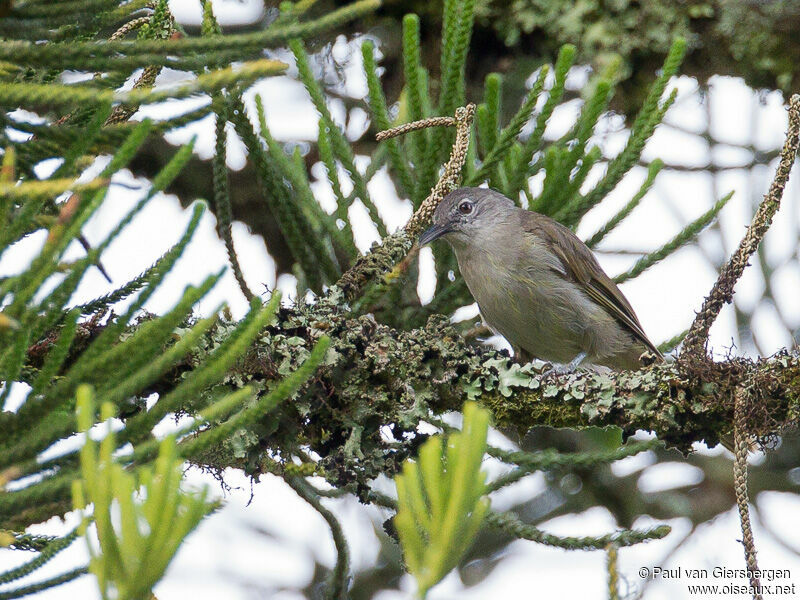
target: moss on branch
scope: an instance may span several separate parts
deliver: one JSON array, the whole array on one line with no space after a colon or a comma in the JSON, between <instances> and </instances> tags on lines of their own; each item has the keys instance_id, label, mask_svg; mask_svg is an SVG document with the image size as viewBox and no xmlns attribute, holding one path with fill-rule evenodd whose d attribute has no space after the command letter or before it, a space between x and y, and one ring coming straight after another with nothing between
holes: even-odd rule
<instances>
[{"instance_id":1,"label":"moss on branch","mask_svg":"<svg viewBox=\"0 0 800 600\"><path fill-rule=\"evenodd\" d=\"M731 388L747 380L755 399L749 409L749 431L763 438L796 425L800 411L800 355L785 353L755 362L738 358L702 366L678 363L652 365L635 372L600 374L589 372L543 380L537 367L514 363L504 352L468 344L443 316L434 316L422 328L401 332L374 321L370 315L349 318L333 300L312 306L300 305L280 311L277 321L265 330L245 357L231 370L221 386L183 408L191 413L232 388L250 385L264 395L305 360L318 337L324 334L332 341L323 365L292 401L261 421L241 429L223 443L196 457L196 462L215 469L237 467L253 475L297 468L291 457L306 457L308 448L321 457L314 469L335 485L366 495L368 481L380 474L391 475L426 437L417 433L417 424L443 412L459 410L467 398L477 399L494 412L496 426L524 431L537 426L580 428L616 426L629 435L640 429L654 432L669 445L688 452L693 442L704 440L711 445L732 430ZM223 340L236 323L223 320L205 337L205 343L184 367L188 371ZM161 381L156 391L165 392L182 379L183 368Z\"/></svg>"}]
</instances>

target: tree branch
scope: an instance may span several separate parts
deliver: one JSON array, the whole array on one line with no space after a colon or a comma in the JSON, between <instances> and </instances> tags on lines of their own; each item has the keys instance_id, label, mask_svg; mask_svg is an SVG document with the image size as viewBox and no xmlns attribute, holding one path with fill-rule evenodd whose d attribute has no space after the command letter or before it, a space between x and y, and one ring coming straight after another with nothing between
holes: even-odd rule
<instances>
[{"instance_id":1,"label":"tree branch","mask_svg":"<svg viewBox=\"0 0 800 600\"><path fill-rule=\"evenodd\" d=\"M484 346L470 346L442 316L432 317L423 328L401 332L375 322L369 315L350 319L339 310L321 303L314 307L283 308L276 323L266 330L250 351L228 375L224 385L234 389L249 384L263 394L302 362L322 333L332 338L325 364L291 402L282 406L280 414L241 432L196 459L202 465L220 469L234 466L255 475L265 469L274 470L274 461L264 459L277 453L289 461L308 447L321 457L318 465L331 484L364 494L370 480L380 474L391 475L425 438L416 432L418 424L436 414L459 410L466 397L476 398L494 413L496 426L524 431L539 425L570 428L618 426L628 435L640 429L653 431L669 445L688 453L693 442L705 440L711 446L733 429L732 389L746 379L754 397L746 416L748 431L763 438L796 426L800 412L800 355L786 352L755 362L739 358L709 364L705 373L676 364L660 363L634 372L584 373L543 381L533 365L519 366L505 354ZM155 391L163 393L181 381L183 373L202 361L237 323L223 320L206 336L206 345L161 381ZM218 388L184 408L191 412L226 390Z\"/></svg>"}]
</instances>

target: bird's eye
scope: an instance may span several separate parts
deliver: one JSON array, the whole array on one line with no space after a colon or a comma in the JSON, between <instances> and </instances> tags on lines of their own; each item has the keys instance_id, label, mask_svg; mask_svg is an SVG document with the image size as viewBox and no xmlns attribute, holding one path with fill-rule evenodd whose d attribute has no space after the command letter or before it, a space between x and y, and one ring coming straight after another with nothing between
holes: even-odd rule
<instances>
[{"instance_id":1,"label":"bird's eye","mask_svg":"<svg viewBox=\"0 0 800 600\"><path fill-rule=\"evenodd\" d=\"M473 212L473 203L467 200L466 200L459 203L458 209L461 214L467 215Z\"/></svg>"}]
</instances>

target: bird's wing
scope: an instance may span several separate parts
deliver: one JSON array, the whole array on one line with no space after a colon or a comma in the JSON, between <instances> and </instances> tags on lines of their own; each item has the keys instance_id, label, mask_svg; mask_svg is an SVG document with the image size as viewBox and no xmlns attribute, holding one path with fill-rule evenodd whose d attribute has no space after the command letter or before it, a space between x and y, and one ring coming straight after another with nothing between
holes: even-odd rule
<instances>
[{"instance_id":1,"label":"bird's wing","mask_svg":"<svg viewBox=\"0 0 800 600\"><path fill-rule=\"evenodd\" d=\"M550 247L559 260L563 269L554 269L561 274L570 278L582 285L589 297L600 305L625 326L650 350L657 356L663 356L645 334L632 307L616 285L602 269L590 249L567 228L556 221L544 215L535 215L529 211L523 211L523 229L536 236Z\"/></svg>"}]
</instances>

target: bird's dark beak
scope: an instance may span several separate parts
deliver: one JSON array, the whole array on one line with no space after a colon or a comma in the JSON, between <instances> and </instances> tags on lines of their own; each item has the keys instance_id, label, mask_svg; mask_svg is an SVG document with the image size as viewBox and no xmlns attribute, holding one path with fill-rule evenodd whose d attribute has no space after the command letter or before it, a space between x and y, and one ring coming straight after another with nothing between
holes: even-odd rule
<instances>
[{"instance_id":1,"label":"bird's dark beak","mask_svg":"<svg viewBox=\"0 0 800 600\"><path fill-rule=\"evenodd\" d=\"M419 245L422 246L431 242L452 231L452 227L447 224L434 224L421 234L418 241Z\"/></svg>"}]
</instances>

